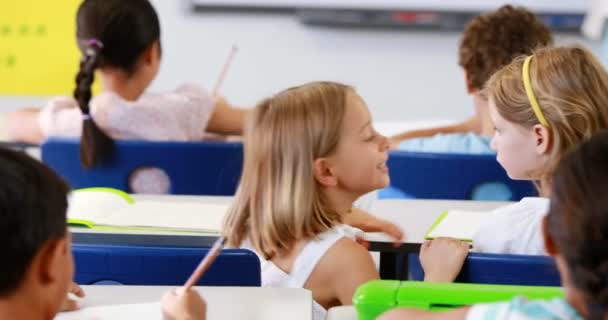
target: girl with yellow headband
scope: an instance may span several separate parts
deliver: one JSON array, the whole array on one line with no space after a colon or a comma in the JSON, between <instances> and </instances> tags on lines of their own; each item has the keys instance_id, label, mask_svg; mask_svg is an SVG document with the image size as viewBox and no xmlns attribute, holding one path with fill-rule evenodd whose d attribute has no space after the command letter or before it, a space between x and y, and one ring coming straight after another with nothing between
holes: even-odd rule
<instances>
[{"instance_id":1,"label":"girl with yellow headband","mask_svg":"<svg viewBox=\"0 0 608 320\"><path fill-rule=\"evenodd\" d=\"M497 159L512 179L536 181L541 198L525 198L516 204L494 211L474 238L475 249L482 252L525 254L545 254L541 233L541 222L548 210L548 198L551 194L551 184L554 172L562 157L570 150L589 138L600 130L608 127L608 75L598 60L586 49L575 47L539 49L531 56L518 58L494 75L486 84L485 93L489 101L491 116L495 125L495 132L491 145L497 152Z\"/></svg>"},{"instance_id":2,"label":"girl with yellow headband","mask_svg":"<svg viewBox=\"0 0 608 320\"><path fill-rule=\"evenodd\" d=\"M549 200L554 172L560 161L570 150L587 140L602 129L608 128L608 74L598 60L588 50L578 47L536 49L533 55L519 57L493 75L485 85L484 95L488 100L495 131L491 144L497 153L497 159L512 179L533 181L537 184L540 197L525 198L518 202L495 210L489 214L473 239L474 250L478 252L547 255L542 236L542 222L549 209ZM439 239L424 244L421 249L421 261L426 273L426 280L452 282L459 272L468 249L452 239ZM455 257L450 264L441 263L447 256Z\"/></svg>"},{"instance_id":3,"label":"girl with yellow headband","mask_svg":"<svg viewBox=\"0 0 608 320\"><path fill-rule=\"evenodd\" d=\"M551 204L550 209L543 221L543 239L547 252L554 257L562 279L564 297L547 300L527 300L521 297L515 297L511 301L479 304L460 308L442 313L411 309L398 309L387 312L378 319L385 320L396 320L465 319L469 320L484 319L513 319L524 320L528 319L575 320L602 320L608 318L608 251L605 247L608 237L608 199L600 192L608 188L608 130L602 130L587 141L581 144L561 160L552 180ZM551 120L547 118L547 124L552 125Z\"/></svg>"}]
</instances>

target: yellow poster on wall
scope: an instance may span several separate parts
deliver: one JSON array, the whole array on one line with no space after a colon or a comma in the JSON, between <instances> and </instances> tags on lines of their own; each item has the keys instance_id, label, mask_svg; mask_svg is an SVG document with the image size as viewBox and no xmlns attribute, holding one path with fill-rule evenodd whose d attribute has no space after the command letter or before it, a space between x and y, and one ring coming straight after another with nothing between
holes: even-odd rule
<instances>
[{"instance_id":1,"label":"yellow poster on wall","mask_svg":"<svg viewBox=\"0 0 608 320\"><path fill-rule=\"evenodd\" d=\"M0 95L71 95L75 85L75 78L79 65L80 53L77 47L75 35L76 21L76 13L81 0L21 0L17 1L4 1L0 9Z\"/></svg>"}]
</instances>

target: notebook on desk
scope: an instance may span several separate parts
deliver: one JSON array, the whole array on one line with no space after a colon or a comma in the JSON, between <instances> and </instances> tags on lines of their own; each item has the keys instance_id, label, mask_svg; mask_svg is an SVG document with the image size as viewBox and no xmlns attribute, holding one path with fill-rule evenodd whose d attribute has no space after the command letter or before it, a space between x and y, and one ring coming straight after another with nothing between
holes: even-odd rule
<instances>
[{"instance_id":1,"label":"notebook on desk","mask_svg":"<svg viewBox=\"0 0 608 320\"><path fill-rule=\"evenodd\" d=\"M172 231L216 233L221 232L222 220L229 206L216 204L208 204L196 202L139 200L135 200L127 194L119 190L108 188L88 188L75 191L70 195L68 213L68 225L73 226L112 230L129 230Z\"/></svg>"},{"instance_id":2,"label":"notebook on desk","mask_svg":"<svg viewBox=\"0 0 608 320\"><path fill-rule=\"evenodd\" d=\"M442 213L425 235L425 239L433 239L441 237L446 237L458 239L463 241L472 242L474 235L483 222L488 213L487 212L479 211L448 210Z\"/></svg>"}]
</instances>

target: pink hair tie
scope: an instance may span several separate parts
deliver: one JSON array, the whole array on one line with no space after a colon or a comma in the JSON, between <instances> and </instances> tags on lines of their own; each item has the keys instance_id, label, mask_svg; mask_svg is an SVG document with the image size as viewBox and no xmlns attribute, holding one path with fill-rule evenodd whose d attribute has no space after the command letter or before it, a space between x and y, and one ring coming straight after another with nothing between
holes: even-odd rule
<instances>
[{"instance_id":1,"label":"pink hair tie","mask_svg":"<svg viewBox=\"0 0 608 320\"><path fill-rule=\"evenodd\" d=\"M88 45L90 46L94 46L98 48L98 49L102 49L104 47L103 43L99 40L94 38L92 38L88 40Z\"/></svg>"}]
</instances>

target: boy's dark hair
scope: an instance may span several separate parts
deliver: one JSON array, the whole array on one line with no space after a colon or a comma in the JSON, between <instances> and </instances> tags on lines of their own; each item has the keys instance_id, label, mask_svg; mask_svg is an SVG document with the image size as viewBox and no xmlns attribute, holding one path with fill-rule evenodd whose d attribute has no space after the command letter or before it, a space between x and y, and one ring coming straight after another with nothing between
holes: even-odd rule
<instances>
[{"instance_id":1,"label":"boy's dark hair","mask_svg":"<svg viewBox=\"0 0 608 320\"><path fill-rule=\"evenodd\" d=\"M547 217L547 232L554 241L559 251L563 256L570 270L570 278L574 285L585 294L590 315L588 319L603 319L605 311L608 307L608 198L605 193L608 189L608 130L603 130L562 159L554 176L550 211Z\"/></svg>"},{"instance_id":2,"label":"boy's dark hair","mask_svg":"<svg viewBox=\"0 0 608 320\"><path fill-rule=\"evenodd\" d=\"M521 7L514 8L508 4L496 10L473 18L466 26L459 46L459 65L466 71L468 87L478 90L482 89L486 81L498 70L509 63L517 56L531 54L534 48L551 45L553 41L550 29L532 13Z\"/></svg>"},{"instance_id":3,"label":"boy's dark hair","mask_svg":"<svg viewBox=\"0 0 608 320\"><path fill-rule=\"evenodd\" d=\"M91 86L94 80L95 69L110 66L123 70L127 75L132 74L136 69L141 54L158 40L160 51L160 26L158 17L151 3L147 0L85 0L78 9L77 18L77 40L83 55L80 65L80 69L76 77L76 87L74 91L74 96L84 116L81 143L80 155L83 166L88 168L98 164L111 153L113 146L113 140L100 130L90 115Z\"/></svg>"},{"instance_id":4,"label":"boy's dark hair","mask_svg":"<svg viewBox=\"0 0 608 320\"><path fill-rule=\"evenodd\" d=\"M1 254L5 255L1 260L0 267L0 297L9 296L20 286L33 259L42 246L49 240L59 238L66 235L66 224L67 196L70 189L65 182L46 166L23 153L6 149L0 148L0 242L2 246Z\"/></svg>"}]
</instances>

